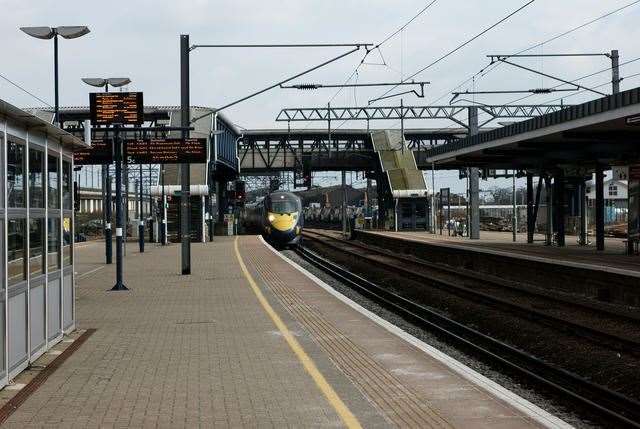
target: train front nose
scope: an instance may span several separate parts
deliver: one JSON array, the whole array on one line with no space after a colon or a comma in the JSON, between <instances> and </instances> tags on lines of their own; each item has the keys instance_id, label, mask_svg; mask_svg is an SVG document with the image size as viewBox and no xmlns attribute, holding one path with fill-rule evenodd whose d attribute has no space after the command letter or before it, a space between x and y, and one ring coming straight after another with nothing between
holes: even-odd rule
<instances>
[{"instance_id":1,"label":"train front nose","mask_svg":"<svg viewBox=\"0 0 640 429\"><path fill-rule=\"evenodd\" d=\"M282 232L288 232L294 229L296 225L298 217L298 212L294 213L269 213L268 216L269 223L272 229Z\"/></svg>"}]
</instances>

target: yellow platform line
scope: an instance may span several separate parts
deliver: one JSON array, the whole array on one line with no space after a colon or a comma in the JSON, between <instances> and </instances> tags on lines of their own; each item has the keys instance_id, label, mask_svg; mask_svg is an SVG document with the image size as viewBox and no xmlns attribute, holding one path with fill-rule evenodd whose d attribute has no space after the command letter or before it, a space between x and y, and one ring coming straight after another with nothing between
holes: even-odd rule
<instances>
[{"instance_id":1,"label":"yellow platform line","mask_svg":"<svg viewBox=\"0 0 640 429\"><path fill-rule=\"evenodd\" d=\"M251 275L248 270L239 251L238 242L238 237L236 237L234 244L235 253L242 271L258 300L267 314L268 314L292 350L328 401L348 428L362 428L359 422L321 373L311 358L304 350L272 307L267 300Z\"/></svg>"}]
</instances>

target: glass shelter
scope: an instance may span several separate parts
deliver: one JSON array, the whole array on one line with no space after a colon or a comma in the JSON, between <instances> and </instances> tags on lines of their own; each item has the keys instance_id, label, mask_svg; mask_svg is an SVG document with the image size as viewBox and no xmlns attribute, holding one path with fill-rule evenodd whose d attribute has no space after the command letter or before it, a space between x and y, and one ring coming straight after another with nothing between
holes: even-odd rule
<instances>
[{"instance_id":1,"label":"glass shelter","mask_svg":"<svg viewBox=\"0 0 640 429\"><path fill-rule=\"evenodd\" d=\"M85 147L84 141L26 112L0 100L0 254L0 277L2 281L0 291L0 388L48 349L61 340L64 334L75 328L73 249L73 193L70 188L73 166L72 154L74 147Z\"/></svg>"}]
</instances>

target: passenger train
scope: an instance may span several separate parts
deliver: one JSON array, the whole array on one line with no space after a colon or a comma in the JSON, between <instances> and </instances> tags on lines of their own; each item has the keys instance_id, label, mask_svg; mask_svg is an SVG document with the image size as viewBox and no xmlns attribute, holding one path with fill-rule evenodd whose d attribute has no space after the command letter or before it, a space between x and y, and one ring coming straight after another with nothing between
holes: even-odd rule
<instances>
[{"instance_id":1,"label":"passenger train","mask_svg":"<svg viewBox=\"0 0 640 429\"><path fill-rule=\"evenodd\" d=\"M278 191L271 193L261 200L254 203L246 204L243 215L245 228L249 231L262 234L267 240L278 247L295 246L300 242L304 219L301 201L299 197L289 192Z\"/></svg>"}]
</instances>

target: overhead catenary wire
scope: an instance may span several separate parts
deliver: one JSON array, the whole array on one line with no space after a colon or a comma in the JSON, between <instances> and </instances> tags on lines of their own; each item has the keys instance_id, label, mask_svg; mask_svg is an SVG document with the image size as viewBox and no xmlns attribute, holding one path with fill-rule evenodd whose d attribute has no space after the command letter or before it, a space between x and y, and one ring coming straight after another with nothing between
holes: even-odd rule
<instances>
[{"instance_id":1,"label":"overhead catenary wire","mask_svg":"<svg viewBox=\"0 0 640 429\"><path fill-rule=\"evenodd\" d=\"M598 16L570 29L521 50L516 52L515 55L521 54L559 39L608 17L640 3L640 0L636 0L627 4ZM500 63L495 63L482 68L482 69L452 89L448 91L438 98L430 102L429 104L434 104L449 96L452 91L455 91L470 82L478 76L485 76L495 69L500 66Z\"/></svg>"},{"instance_id":2,"label":"overhead catenary wire","mask_svg":"<svg viewBox=\"0 0 640 429\"><path fill-rule=\"evenodd\" d=\"M566 96L560 97L550 100L543 101L542 104L547 104L552 103L572 97L588 92L587 90L580 90ZM572 80L571 82L574 82L598 75L611 70L612 66L580 77ZM510 101L503 104L509 105L534 96L539 94L530 94ZM639 61L640 61L640 57L637 57L619 64L620 67ZM637 73L621 77L621 80L628 80L640 76L640 73ZM457 127L457 123L449 126L437 129L436 132L445 131ZM591 87L594 89L600 88L612 84L608 80L607 82ZM478 114L478 118L488 116L487 112L481 111ZM556 88L565 84L560 84L551 88Z\"/></svg>"},{"instance_id":3,"label":"overhead catenary wire","mask_svg":"<svg viewBox=\"0 0 640 429\"><path fill-rule=\"evenodd\" d=\"M402 81L411 79L442 61L493 29L509 19L536 1L534 0L529 1L491 25L456 47L411 75L403 79ZM375 98L380 98L386 96L396 88L392 88Z\"/></svg>"},{"instance_id":4,"label":"overhead catenary wire","mask_svg":"<svg viewBox=\"0 0 640 429\"><path fill-rule=\"evenodd\" d=\"M359 69L364 63L368 55L375 50L379 52L384 65L387 65L379 48L386 43L410 25L414 21L423 14L439 0L431 0L411 18L396 30L383 39L382 41L374 45L374 47L366 51L363 57L354 70L344 82L346 84L355 76ZM342 91L345 88L339 88L333 96L329 99L329 103L333 101Z\"/></svg>"},{"instance_id":5,"label":"overhead catenary wire","mask_svg":"<svg viewBox=\"0 0 640 429\"><path fill-rule=\"evenodd\" d=\"M48 107L54 108L52 106L41 98L32 93L20 85L1 74L0 73L0 78L1 78L20 90L37 100L43 103Z\"/></svg>"}]
</instances>

